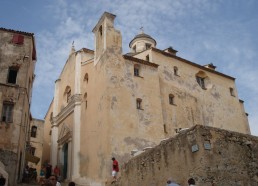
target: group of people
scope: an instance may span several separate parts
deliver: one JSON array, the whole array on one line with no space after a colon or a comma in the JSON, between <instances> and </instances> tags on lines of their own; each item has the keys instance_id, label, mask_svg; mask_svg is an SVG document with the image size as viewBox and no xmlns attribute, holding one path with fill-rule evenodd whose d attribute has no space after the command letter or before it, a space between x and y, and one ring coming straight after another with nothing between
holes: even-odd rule
<instances>
[{"instance_id":1,"label":"group of people","mask_svg":"<svg viewBox=\"0 0 258 186\"><path fill-rule=\"evenodd\" d=\"M55 175L49 175L51 176L47 179L45 179L41 180L40 185L43 186L61 186L61 184L58 180L58 177ZM73 182L69 182L68 186L75 186L75 183Z\"/></svg>"}]
</instances>

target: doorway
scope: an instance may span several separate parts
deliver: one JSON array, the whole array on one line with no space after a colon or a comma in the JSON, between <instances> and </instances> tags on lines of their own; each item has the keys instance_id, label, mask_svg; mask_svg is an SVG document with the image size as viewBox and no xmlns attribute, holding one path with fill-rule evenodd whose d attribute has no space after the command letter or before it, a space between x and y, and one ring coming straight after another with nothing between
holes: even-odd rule
<instances>
[{"instance_id":1,"label":"doorway","mask_svg":"<svg viewBox=\"0 0 258 186\"><path fill-rule=\"evenodd\" d=\"M62 150L63 152L63 172L62 170L63 174L63 178L64 180L67 179L67 170L68 156L68 143L65 143L63 146Z\"/></svg>"}]
</instances>

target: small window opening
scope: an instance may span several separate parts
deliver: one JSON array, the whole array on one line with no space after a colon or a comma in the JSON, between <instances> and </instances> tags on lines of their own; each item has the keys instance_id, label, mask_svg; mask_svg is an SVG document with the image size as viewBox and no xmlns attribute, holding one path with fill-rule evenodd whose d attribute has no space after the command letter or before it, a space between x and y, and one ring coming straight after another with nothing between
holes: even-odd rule
<instances>
[{"instance_id":1,"label":"small window opening","mask_svg":"<svg viewBox=\"0 0 258 186\"><path fill-rule=\"evenodd\" d=\"M174 95L173 94L169 94L169 104L174 105L175 105L174 100Z\"/></svg>"},{"instance_id":2,"label":"small window opening","mask_svg":"<svg viewBox=\"0 0 258 186\"><path fill-rule=\"evenodd\" d=\"M16 84L18 69L13 67L12 67L9 68L8 79L8 83L15 84Z\"/></svg>"},{"instance_id":3,"label":"small window opening","mask_svg":"<svg viewBox=\"0 0 258 186\"><path fill-rule=\"evenodd\" d=\"M102 34L102 24L99 28L100 37L101 35L102 37L103 32Z\"/></svg>"},{"instance_id":4,"label":"small window opening","mask_svg":"<svg viewBox=\"0 0 258 186\"><path fill-rule=\"evenodd\" d=\"M174 75L178 76L178 67L174 66Z\"/></svg>"},{"instance_id":5,"label":"small window opening","mask_svg":"<svg viewBox=\"0 0 258 186\"><path fill-rule=\"evenodd\" d=\"M150 48L151 48L151 44L147 43L144 45L146 46L146 50Z\"/></svg>"},{"instance_id":6,"label":"small window opening","mask_svg":"<svg viewBox=\"0 0 258 186\"><path fill-rule=\"evenodd\" d=\"M199 84L202 89L206 89L205 86L205 78L197 76L196 77L197 83Z\"/></svg>"},{"instance_id":7,"label":"small window opening","mask_svg":"<svg viewBox=\"0 0 258 186\"><path fill-rule=\"evenodd\" d=\"M139 71L140 67L138 65L134 65L134 76L139 76L139 73L140 69Z\"/></svg>"},{"instance_id":8,"label":"small window opening","mask_svg":"<svg viewBox=\"0 0 258 186\"><path fill-rule=\"evenodd\" d=\"M14 104L9 102L5 102L3 103L2 116L2 121L9 123L13 122L13 114Z\"/></svg>"},{"instance_id":9,"label":"small window opening","mask_svg":"<svg viewBox=\"0 0 258 186\"><path fill-rule=\"evenodd\" d=\"M84 77L84 82L85 80L88 84L89 76L88 78L88 73L86 73Z\"/></svg>"},{"instance_id":10,"label":"small window opening","mask_svg":"<svg viewBox=\"0 0 258 186\"><path fill-rule=\"evenodd\" d=\"M142 99L138 98L136 100L136 105L137 109L142 109Z\"/></svg>"},{"instance_id":11,"label":"small window opening","mask_svg":"<svg viewBox=\"0 0 258 186\"><path fill-rule=\"evenodd\" d=\"M231 96L235 96L235 93L233 88L230 88L230 94Z\"/></svg>"},{"instance_id":12,"label":"small window opening","mask_svg":"<svg viewBox=\"0 0 258 186\"><path fill-rule=\"evenodd\" d=\"M37 128L36 126L32 126L31 129L31 137L32 137L36 138Z\"/></svg>"},{"instance_id":13,"label":"small window opening","mask_svg":"<svg viewBox=\"0 0 258 186\"><path fill-rule=\"evenodd\" d=\"M84 95L85 107L86 109L87 107L87 91Z\"/></svg>"},{"instance_id":14,"label":"small window opening","mask_svg":"<svg viewBox=\"0 0 258 186\"><path fill-rule=\"evenodd\" d=\"M164 133L168 133L167 130L166 124L163 125Z\"/></svg>"},{"instance_id":15,"label":"small window opening","mask_svg":"<svg viewBox=\"0 0 258 186\"><path fill-rule=\"evenodd\" d=\"M136 44L133 48L133 52L136 52Z\"/></svg>"},{"instance_id":16,"label":"small window opening","mask_svg":"<svg viewBox=\"0 0 258 186\"><path fill-rule=\"evenodd\" d=\"M149 61L149 55L146 56L146 61Z\"/></svg>"},{"instance_id":17,"label":"small window opening","mask_svg":"<svg viewBox=\"0 0 258 186\"><path fill-rule=\"evenodd\" d=\"M67 92L67 104L71 98L71 90L70 88Z\"/></svg>"}]
</instances>

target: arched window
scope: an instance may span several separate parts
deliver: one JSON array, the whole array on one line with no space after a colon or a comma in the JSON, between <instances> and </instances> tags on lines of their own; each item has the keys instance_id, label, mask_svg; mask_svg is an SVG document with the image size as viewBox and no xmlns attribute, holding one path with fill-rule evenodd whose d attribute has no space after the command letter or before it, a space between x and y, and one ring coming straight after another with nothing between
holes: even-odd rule
<instances>
[{"instance_id":1,"label":"arched window","mask_svg":"<svg viewBox=\"0 0 258 186\"><path fill-rule=\"evenodd\" d=\"M140 76L140 65L136 64L134 66L134 76Z\"/></svg>"},{"instance_id":2,"label":"arched window","mask_svg":"<svg viewBox=\"0 0 258 186\"><path fill-rule=\"evenodd\" d=\"M36 126L32 126L31 129L31 137L32 137L36 138L37 128Z\"/></svg>"},{"instance_id":3,"label":"arched window","mask_svg":"<svg viewBox=\"0 0 258 186\"><path fill-rule=\"evenodd\" d=\"M201 71L199 71L196 75L196 80L198 84L199 84L202 89L206 89L206 80L207 76L205 72Z\"/></svg>"},{"instance_id":4,"label":"arched window","mask_svg":"<svg viewBox=\"0 0 258 186\"><path fill-rule=\"evenodd\" d=\"M138 109L142 109L142 99L138 98L136 100L136 108Z\"/></svg>"},{"instance_id":5,"label":"arched window","mask_svg":"<svg viewBox=\"0 0 258 186\"><path fill-rule=\"evenodd\" d=\"M174 103L175 99L174 101L174 95L173 94L169 94L169 104L174 105L175 105L175 101Z\"/></svg>"},{"instance_id":6,"label":"arched window","mask_svg":"<svg viewBox=\"0 0 258 186\"><path fill-rule=\"evenodd\" d=\"M89 76L88 78L88 73L86 73L84 77L84 82L85 80L88 84Z\"/></svg>"}]
</instances>

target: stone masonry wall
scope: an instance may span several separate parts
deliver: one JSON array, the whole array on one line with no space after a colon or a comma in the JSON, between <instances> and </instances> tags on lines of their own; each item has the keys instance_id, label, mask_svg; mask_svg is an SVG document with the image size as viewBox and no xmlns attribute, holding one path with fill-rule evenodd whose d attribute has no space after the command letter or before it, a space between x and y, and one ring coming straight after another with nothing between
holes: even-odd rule
<instances>
[{"instance_id":1,"label":"stone masonry wall","mask_svg":"<svg viewBox=\"0 0 258 186\"><path fill-rule=\"evenodd\" d=\"M203 186L257 186L258 184L258 137L228 131L210 127L200 126L198 125L180 133L174 137L161 142L158 146L143 153L133 158L121 167L120 177L116 183L113 183L113 186L165 186L168 178L171 178L182 186L186 186L188 178L193 177L196 181L196 185Z\"/></svg>"}]
</instances>

